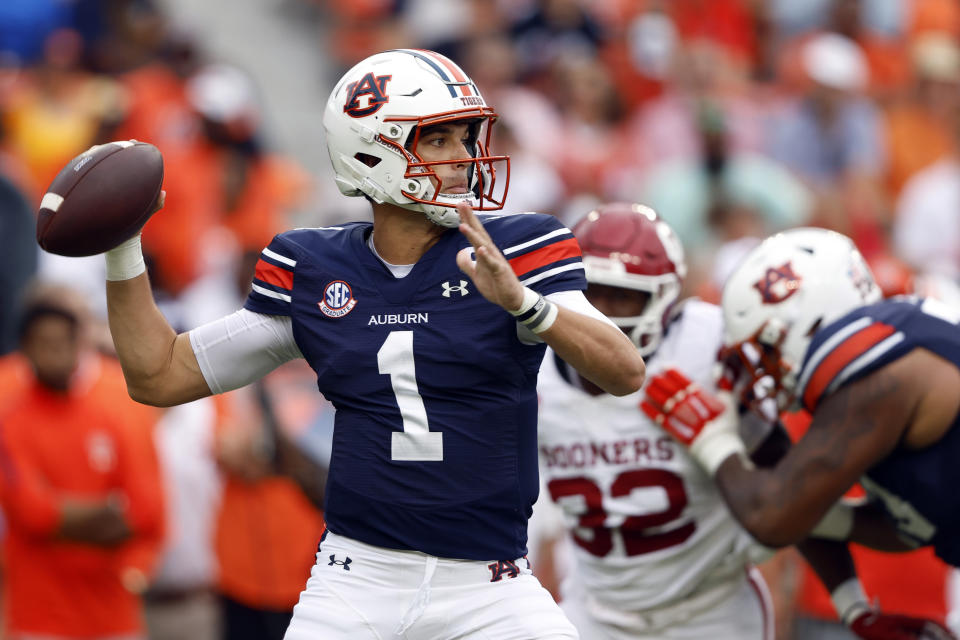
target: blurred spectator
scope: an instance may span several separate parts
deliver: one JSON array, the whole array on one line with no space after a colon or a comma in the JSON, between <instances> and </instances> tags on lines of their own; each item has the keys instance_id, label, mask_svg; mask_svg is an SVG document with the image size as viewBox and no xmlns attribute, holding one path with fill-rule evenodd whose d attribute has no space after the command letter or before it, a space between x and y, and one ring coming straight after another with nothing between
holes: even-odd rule
<instances>
[{"instance_id":1,"label":"blurred spectator","mask_svg":"<svg viewBox=\"0 0 960 640\"><path fill-rule=\"evenodd\" d=\"M144 596L145 614L150 640L219 640L221 636L220 608L216 598L217 561L213 543L216 514L220 504L221 484L214 457L218 399L206 398L165 410L155 429L156 446L163 474L167 509L167 533L158 568Z\"/></svg>"},{"instance_id":2,"label":"blurred spectator","mask_svg":"<svg viewBox=\"0 0 960 640\"><path fill-rule=\"evenodd\" d=\"M792 36L804 32L825 27L831 22L833 8L835 0L806 0L800 3L793 0L763 0L770 4L770 9L779 30L786 36ZM894 35L902 31L907 18L910 3L899 0L858 0L858 10L862 15L861 19L866 29L881 34Z\"/></svg>"},{"instance_id":3,"label":"blurred spectator","mask_svg":"<svg viewBox=\"0 0 960 640\"><path fill-rule=\"evenodd\" d=\"M960 279L960 175L960 105L954 104L950 122L954 151L942 159L917 173L907 181L897 201L893 238L896 254L913 268L921 272L946 276L955 280Z\"/></svg>"},{"instance_id":4,"label":"blurred spectator","mask_svg":"<svg viewBox=\"0 0 960 640\"><path fill-rule=\"evenodd\" d=\"M311 422L322 418L332 430L332 408L316 394L315 377L303 363L292 363L270 374L265 380L226 396L231 408L218 436L217 457L225 476L223 500L217 524L216 547L221 569L219 583L224 619L224 638L231 640L281 640L312 566L323 527L321 511L327 466L314 461L294 439L293 429L305 430Z\"/></svg>"},{"instance_id":5,"label":"blurred spectator","mask_svg":"<svg viewBox=\"0 0 960 640\"><path fill-rule=\"evenodd\" d=\"M527 82L545 89L550 85L551 71L560 56L588 59L596 55L604 39L601 26L587 10L588 4L580 0L537 0L534 10L511 27L511 36L517 50L521 77Z\"/></svg>"},{"instance_id":6,"label":"blurred spectator","mask_svg":"<svg viewBox=\"0 0 960 640\"><path fill-rule=\"evenodd\" d=\"M951 131L951 118L960 97L960 49L954 37L942 32L929 32L920 35L915 39L911 49L914 77L911 89L904 100L890 107L886 115L886 131L889 160L887 184L892 196L896 198L908 179L921 169L950 154L955 144Z\"/></svg>"},{"instance_id":7,"label":"blurred spectator","mask_svg":"<svg viewBox=\"0 0 960 640\"><path fill-rule=\"evenodd\" d=\"M829 10L829 18L826 27L828 31L835 32L852 40L858 44L864 53L869 71L869 85L872 92L881 97L889 95L906 85L910 75L910 63L899 28L902 24L903 16L898 16L898 31L893 34L883 34L869 28L865 23L868 2L864 0L832 0Z\"/></svg>"},{"instance_id":8,"label":"blurred spectator","mask_svg":"<svg viewBox=\"0 0 960 640\"><path fill-rule=\"evenodd\" d=\"M280 640L313 564L323 525L321 513L333 416L332 407L316 393L316 377L303 361L283 366L258 383L216 398L215 430L204 427L203 438L210 441L211 452L221 472L222 494L216 511L212 513L213 547L218 566L217 586L224 640ZM178 300L163 308L166 316L178 318L183 326L196 326L237 309L246 294L260 253L258 249L233 257L190 286ZM207 460L200 461L201 448L194 445L194 472L206 469ZM189 477L178 480L185 491L192 487Z\"/></svg>"},{"instance_id":9,"label":"blurred spectator","mask_svg":"<svg viewBox=\"0 0 960 640\"><path fill-rule=\"evenodd\" d=\"M932 31L943 32L955 38L960 38L960 5L954 0L914 0L910 1L911 13L909 23L911 36Z\"/></svg>"},{"instance_id":10,"label":"blurred spectator","mask_svg":"<svg viewBox=\"0 0 960 640\"><path fill-rule=\"evenodd\" d=\"M32 207L17 187L0 172L0 241L3 245L0 249L0 355L6 354L16 347L17 339L17 322L21 299L27 284L36 271L38 249L35 242L35 219Z\"/></svg>"},{"instance_id":11,"label":"blurred spectator","mask_svg":"<svg viewBox=\"0 0 960 640\"><path fill-rule=\"evenodd\" d=\"M747 236L764 237L775 231L803 224L809 219L813 206L813 197L809 190L783 167L762 155L745 151L736 152L730 148L730 136L721 111L714 105L704 102L698 119L702 153L697 157L666 162L649 171L633 193L626 195L628 199L646 203L659 212L672 226L693 255L700 255L702 264L703 250L715 245Z\"/></svg>"},{"instance_id":12,"label":"blurred spectator","mask_svg":"<svg viewBox=\"0 0 960 640\"><path fill-rule=\"evenodd\" d=\"M403 47L409 44L401 16L405 0L355 0L347 3L337 0L318 0L332 14L335 25L330 34L331 40L327 47L333 65L332 74L336 76L347 70L360 60L377 51Z\"/></svg>"},{"instance_id":13,"label":"blurred spectator","mask_svg":"<svg viewBox=\"0 0 960 640\"><path fill-rule=\"evenodd\" d=\"M198 124L196 137L183 146L163 149L165 157L165 187L169 194L163 214L154 217L143 230L144 253L152 260L151 271L155 286L175 297L207 270L226 244L235 244L241 250L263 246L285 223L282 215L305 196L309 179L298 165L286 157L265 152L260 139L260 106L253 83L245 73L232 66L217 64L203 67L186 82L185 95ZM229 238L223 238L222 229L229 231Z\"/></svg>"},{"instance_id":14,"label":"blurred spectator","mask_svg":"<svg viewBox=\"0 0 960 640\"><path fill-rule=\"evenodd\" d=\"M805 93L778 116L772 134L771 150L773 157L794 171L814 188L819 200L817 222L850 235L867 254L876 249L878 225L886 219L888 213L880 179L886 163L881 124L876 107L862 95L870 77L866 60L857 44L843 36L827 33L815 36L805 43L800 50L800 63L808 81Z\"/></svg>"},{"instance_id":15,"label":"blurred spectator","mask_svg":"<svg viewBox=\"0 0 960 640\"><path fill-rule=\"evenodd\" d=\"M569 196L583 195L600 199L614 169L626 163L631 155L631 150L618 143L624 133L623 108L607 69L595 55L573 52L563 54L556 58L552 70L551 95L560 106L561 128L563 132L563 144L556 149L552 161L564 182ZM566 203L567 214L561 212L561 218L573 216L590 207L573 200Z\"/></svg>"},{"instance_id":16,"label":"blurred spectator","mask_svg":"<svg viewBox=\"0 0 960 640\"><path fill-rule=\"evenodd\" d=\"M558 173L553 166L538 154L519 145L516 135L516 128L508 124L506 119L502 118L495 127L495 153L508 155L510 159L510 190L504 211L511 212L536 212L558 214L565 192L565 186Z\"/></svg>"},{"instance_id":17,"label":"blurred spectator","mask_svg":"<svg viewBox=\"0 0 960 640\"><path fill-rule=\"evenodd\" d=\"M44 57L38 65L23 71L10 87L2 102L2 123L9 148L23 160L37 189L44 189L64 165L73 157L93 144L109 139L115 126L121 121L125 110L125 95L118 83L107 77L91 75L79 67L83 41L75 31L65 29L52 32L44 42ZM41 193L28 194L39 199Z\"/></svg>"},{"instance_id":18,"label":"blurred spectator","mask_svg":"<svg viewBox=\"0 0 960 640\"><path fill-rule=\"evenodd\" d=\"M19 64L30 64L42 56L43 44L48 35L57 29L68 26L71 18L70 5L64 2L56 0L5 0L0 6L0 57L12 58Z\"/></svg>"},{"instance_id":19,"label":"blurred spectator","mask_svg":"<svg viewBox=\"0 0 960 640\"><path fill-rule=\"evenodd\" d=\"M2 501L9 528L3 547L6 573L4 624L6 636L12 640L31 638L144 638L144 629L138 595L145 587L162 521L162 497L155 460L143 444L142 424L124 418L103 392L110 388L78 369L84 349L80 317L70 307L39 301L28 304L21 320L20 351L33 372L30 381L9 398L2 420Z\"/></svg>"}]
</instances>

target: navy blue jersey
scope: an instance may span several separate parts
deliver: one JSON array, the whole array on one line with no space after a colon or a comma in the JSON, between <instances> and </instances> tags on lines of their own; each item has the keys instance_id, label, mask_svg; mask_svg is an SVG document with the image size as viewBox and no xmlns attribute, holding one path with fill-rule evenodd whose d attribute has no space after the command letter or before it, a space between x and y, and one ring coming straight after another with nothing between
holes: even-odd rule
<instances>
[{"instance_id":1,"label":"navy blue jersey","mask_svg":"<svg viewBox=\"0 0 960 640\"><path fill-rule=\"evenodd\" d=\"M456 266L455 255L470 243L456 228L445 232L405 278L395 278L367 246L372 224L353 223L339 227L295 230L277 236L262 254L246 308L254 312L291 316L296 344L317 375L319 389L337 409L325 508L326 521L332 531L374 545L464 559L513 559L526 554L526 524L538 492L536 433L536 376L546 346L522 343L513 316L485 299ZM544 294L587 287L578 246L570 231L549 215L479 216L523 283Z\"/></svg>"},{"instance_id":2,"label":"navy blue jersey","mask_svg":"<svg viewBox=\"0 0 960 640\"><path fill-rule=\"evenodd\" d=\"M843 386L861 378L898 359L916 348L923 348L960 367L960 312L932 299L898 298L857 309L817 332L807 352L798 390L805 407L812 412L823 398ZM916 450L898 447L886 458L867 471L862 483L871 494L881 499L902 532L924 545L932 544L940 558L951 564L960 566L960 494L956 490L960 485L960 431L958 418L940 440L927 448Z\"/></svg>"}]
</instances>

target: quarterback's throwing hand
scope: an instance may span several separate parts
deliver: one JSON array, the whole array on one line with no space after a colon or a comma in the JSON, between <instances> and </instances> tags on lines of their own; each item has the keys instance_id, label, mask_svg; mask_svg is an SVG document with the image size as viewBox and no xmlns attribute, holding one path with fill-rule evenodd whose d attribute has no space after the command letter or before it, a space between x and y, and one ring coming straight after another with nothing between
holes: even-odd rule
<instances>
[{"instance_id":1,"label":"quarterback's throwing hand","mask_svg":"<svg viewBox=\"0 0 960 640\"><path fill-rule=\"evenodd\" d=\"M485 298L509 311L519 309L523 301L524 290L508 262L493 241L469 205L461 203L457 207L461 222L459 229L473 245L473 252L476 256L476 262L470 258L471 248L465 248L458 253L456 259L458 267L471 279L476 287Z\"/></svg>"},{"instance_id":2,"label":"quarterback's throwing hand","mask_svg":"<svg viewBox=\"0 0 960 640\"><path fill-rule=\"evenodd\" d=\"M849 624L850 629L859 638L866 640L957 640L955 635L935 621L907 616L886 614L873 610L866 610L854 617Z\"/></svg>"},{"instance_id":3,"label":"quarterback's throwing hand","mask_svg":"<svg viewBox=\"0 0 960 640\"><path fill-rule=\"evenodd\" d=\"M745 448L737 432L737 417L732 397L729 393L721 392L716 397L701 388L676 369L668 369L650 378L646 390L645 398L641 403L642 410L653 421L690 449L691 454L709 474L713 475L722 462L732 454L745 452Z\"/></svg>"}]
</instances>

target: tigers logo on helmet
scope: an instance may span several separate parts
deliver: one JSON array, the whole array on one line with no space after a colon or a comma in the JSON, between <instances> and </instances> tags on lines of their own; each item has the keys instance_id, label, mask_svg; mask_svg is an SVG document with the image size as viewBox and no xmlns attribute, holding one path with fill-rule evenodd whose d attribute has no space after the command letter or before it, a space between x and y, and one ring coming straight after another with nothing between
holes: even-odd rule
<instances>
[{"instance_id":1,"label":"tigers logo on helmet","mask_svg":"<svg viewBox=\"0 0 960 640\"><path fill-rule=\"evenodd\" d=\"M774 304L782 302L794 294L798 289L802 280L794 271L790 261L788 261L779 267L772 267L768 268L764 277L753 285L760 293L764 304Z\"/></svg>"},{"instance_id":2,"label":"tigers logo on helmet","mask_svg":"<svg viewBox=\"0 0 960 640\"><path fill-rule=\"evenodd\" d=\"M386 93L386 83L392 79L392 75L384 75L376 76L372 73L367 73L361 80L349 84L347 90L347 100L343 111L354 118L365 117L377 112L383 105L389 102L389 97ZM365 96L370 96L365 107L361 103L361 99Z\"/></svg>"}]
</instances>

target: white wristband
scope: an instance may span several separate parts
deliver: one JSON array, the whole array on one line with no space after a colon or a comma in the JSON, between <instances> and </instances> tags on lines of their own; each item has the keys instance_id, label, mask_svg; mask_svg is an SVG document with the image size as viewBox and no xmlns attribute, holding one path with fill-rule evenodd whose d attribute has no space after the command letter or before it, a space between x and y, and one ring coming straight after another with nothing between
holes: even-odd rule
<instances>
[{"instance_id":1,"label":"white wristband","mask_svg":"<svg viewBox=\"0 0 960 640\"><path fill-rule=\"evenodd\" d=\"M828 511L810 533L812 537L838 541L844 541L848 540L853 529L854 523L854 509L850 506L837 501Z\"/></svg>"},{"instance_id":2,"label":"white wristband","mask_svg":"<svg viewBox=\"0 0 960 640\"><path fill-rule=\"evenodd\" d=\"M106 280L111 281L120 281L132 279L145 272L146 268L142 253L140 233L114 248L104 253L106 265Z\"/></svg>"},{"instance_id":3,"label":"white wristband","mask_svg":"<svg viewBox=\"0 0 960 640\"><path fill-rule=\"evenodd\" d=\"M711 429L719 425L711 424L706 426L699 436L694 440L690 447L690 453L711 477L715 474L717 470L726 459L732 455L740 455L748 466L753 467L746 455L746 448L743 442L736 433L732 433L722 428ZM729 419L724 416L719 416L714 422Z\"/></svg>"},{"instance_id":4,"label":"white wristband","mask_svg":"<svg viewBox=\"0 0 960 640\"><path fill-rule=\"evenodd\" d=\"M546 331L553 325L559 313L557 306L529 287L524 287L524 296L520 308L509 312L517 318L517 322L527 327L536 334Z\"/></svg>"},{"instance_id":5,"label":"white wristband","mask_svg":"<svg viewBox=\"0 0 960 640\"><path fill-rule=\"evenodd\" d=\"M838 617L848 627L861 612L870 609L865 593L860 582L857 577L851 577L835 588L831 594L831 599L836 610Z\"/></svg>"},{"instance_id":6,"label":"white wristband","mask_svg":"<svg viewBox=\"0 0 960 640\"><path fill-rule=\"evenodd\" d=\"M752 463L746 453L746 447L739 433L739 419L735 400L730 392L719 392L717 398L726 407L723 412L703 427L700 433L693 441L690 446L690 453L711 477L715 474L720 465L731 455L740 455L746 465L752 469Z\"/></svg>"}]
</instances>

